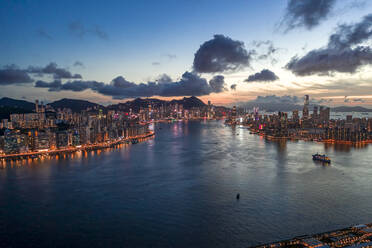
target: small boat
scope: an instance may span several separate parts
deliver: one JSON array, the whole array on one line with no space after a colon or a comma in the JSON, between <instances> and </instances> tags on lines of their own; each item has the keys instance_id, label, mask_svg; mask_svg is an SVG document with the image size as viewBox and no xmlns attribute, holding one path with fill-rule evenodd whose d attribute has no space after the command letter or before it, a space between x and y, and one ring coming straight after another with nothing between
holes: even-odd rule
<instances>
[{"instance_id":1,"label":"small boat","mask_svg":"<svg viewBox=\"0 0 372 248\"><path fill-rule=\"evenodd\" d=\"M312 155L313 159L313 160L318 161L320 161L326 163L331 163L331 162L330 158L325 155L322 155L317 153L317 154Z\"/></svg>"}]
</instances>

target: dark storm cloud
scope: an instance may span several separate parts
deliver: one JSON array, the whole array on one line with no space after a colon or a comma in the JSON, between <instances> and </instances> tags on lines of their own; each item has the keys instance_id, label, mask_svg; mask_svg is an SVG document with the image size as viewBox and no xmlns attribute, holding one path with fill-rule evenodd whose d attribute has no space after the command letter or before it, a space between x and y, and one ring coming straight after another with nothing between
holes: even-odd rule
<instances>
[{"instance_id":1,"label":"dark storm cloud","mask_svg":"<svg viewBox=\"0 0 372 248\"><path fill-rule=\"evenodd\" d=\"M196 72L205 73L213 73L237 70L244 67L249 66L251 58L252 51L248 52L245 48L243 42L232 39L223 35L214 35L214 38L210 40L203 43L195 54L193 63L193 67Z\"/></svg>"},{"instance_id":2,"label":"dark storm cloud","mask_svg":"<svg viewBox=\"0 0 372 248\"><path fill-rule=\"evenodd\" d=\"M274 81L279 79L279 77L273 72L267 69L263 69L262 71L251 75L244 81L247 82L269 82Z\"/></svg>"},{"instance_id":3,"label":"dark storm cloud","mask_svg":"<svg viewBox=\"0 0 372 248\"><path fill-rule=\"evenodd\" d=\"M359 67L372 63L372 50L368 47L359 46L355 48L346 48L341 50L329 48L315 50L311 51L303 57L293 57L290 62L286 65L286 69L291 70L295 74L299 76L314 75L314 74L321 75L328 75L333 72L342 72L355 73Z\"/></svg>"},{"instance_id":4,"label":"dark storm cloud","mask_svg":"<svg viewBox=\"0 0 372 248\"><path fill-rule=\"evenodd\" d=\"M60 91L62 84L63 83L59 80L55 80L51 82L47 82L40 80L39 80L35 82L35 87L40 88L48 88L50 92L51 91Z\"/></svg>"},{"instance_id":5,"label":"dark storm cloud","mask_svg":"<svg viewBox=\"0 0 372 248\"><path fill-rule=\"evenodd\" d=\"M331 35L329 39L328 46L332 48L339 49L349 48L354 45L357 45L370 39L372 35L372 14L368 14L360 22L353 24L345 24L339 25L334 34Z\"/></svg>"},{"instance_id":6,"label":"dark storm cloud","mask_svg":"<svg viewBox=\"0 0 372 248\"><path fill-rule=\"evenodd\" d=\"M77 36L80 38L84 38L87 34L91 34L94 35L99 38L106 40L109 38L107 33L101 29L98 25L96 25L90 28L87 28L82 22L78 21L74 21L70 23L69 23L68 27L70 31L73 35Z\"/></svg>"},{"instance_id":7,"label":"dark storm cloud","mask_svg":"<svg viewBox=\"0 0 372 248\"><path fill-rule=\"evenodd\" d=\"M237 84L232 84L230 87L231 90L235 91L237 88Z\"/></svg>"},{"instance_id":8,"label":"dark storm cloud","mask_svg":"<svg viewBox=\"0 0 372 248\"><path fill-rule=\"evenodd\" d=\"M209 82L211 89L212 87L212 92L217 93L219 93L227 90L225 86L224 77L225 76L219 75L215 76L209 81Z\"/></svg>"},{"instance_id":9,"label":"dark storm cloud","mask_svg":"<svg viewBox=\"0 0 372 248\"><path fill-rule=\"evenodd\" d=\"M26 70L20 69L15 66L16 65L9 65L11 66L6 66L0 69L0 85L7 85L25 83L29 83L33 82L33 80L28 74Z\"/></svg>"},{"instance_id":10,"label":"dark storm cloud","mask_svg":"<svg viewBox=\"0 0 372 248\"><path fill-rule=\"evenodd\" d=\"M334 72L355 73L361 66L365 65L372 64L372 49L364 43L372 38L372 14L369 15L365 16L361 22L354 24L346 25L348 24L339 25L335 32L330 37L327 46L323 48L312 50L302 57L293 57L285 67L298 76L315 75L327 75Z\"/></svg>"},{"instance_id":11,"label":"dark storm cloud","mask_svg":"<svg viewBox=\"0 0 372 248\"><path fill-rule=\"evenodd\" d=\"M336 0L289 0L286 9L286 13L282 22L281 25L285 27L286 31L288 31L298 27L304 27L309 30L319 25L323 21L327 18L335 4Z\"/></svg>"},{"instance_id":12,"label":"dark storm cloud","mask_svg":"<svg viewBox=\"0 0 372 248\"><path fill-rule=\"evenodd\" d=\"M79 74L73 74L69 71L60 67L59 69L56 63L49 63L47 66L43 67L37 67L31 66L26 70L30 73L34 73L37 74L41 76L45 74L54 75L52 76L56 79L80 79L83 77Z\"/></svg>"},{"instance_id":13,"label":"dark storm cloud","mask_svg":"<svg viewBox=\"0 0 372 248\"><path fill-rule=\"evenodd\" d=\"M55 80L51 82L47 82L40 80L35 83L35 87L40 88L48 88L49 91L63 91L61 90L79 92L83 91L87 89L97 90L105 85L102 83L94 81L84 81L78 80L66 82L67 83L62 84L61 80Z\"/></svg>"},{"instance_id":14,"label":"dark storm cloud","mask_svg":"<svg viewBox=\"0 0 372 248\"><path fill-rule=\"evenodd\" d=\"M56 80L52 82L48 82L40 81L36 82L35 87L42 88L48 88L49 91L63 91L61 90L80 92L88 89L104 95L111 96L115 99L121 99L137 97L164 96L198 96L207 95L211 93L218 93L225 90L224 83L224 78L221 76L215 76L208 84L207 80L193 73L185 72L180 80L175 82L171 82L169 76L164 75L155 82L150 82L137 84L128 81L122 76L117 77L108 84L94 81L83 81L79 80L71 81L62 84L60 80Z\"/></svg>"}]
</instances>

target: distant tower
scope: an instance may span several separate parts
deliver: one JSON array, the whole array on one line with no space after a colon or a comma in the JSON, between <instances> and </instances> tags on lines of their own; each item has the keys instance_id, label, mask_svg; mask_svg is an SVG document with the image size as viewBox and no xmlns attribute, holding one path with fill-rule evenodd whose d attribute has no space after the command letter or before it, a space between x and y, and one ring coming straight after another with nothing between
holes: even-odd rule
<instances>
[{"instance_id":1,"label":"distant tower","mask_svg":"<svg viewBox=\"0 0 372 248\"><path fill-rule=\"evenodd\" d=\"M43 101L41 101L41 112L43 112L44 114L45 110L45 106Z\"/></svg>"},{"instance_id":2,"label":"distant tower","mask_svg":"<svg viewBox=\"0 0 372 248\"><path fill-rule=\"evenodd\" d=\"M254 113L254 118L256 122L259 118L259 108L258 107L254 107L253 109Z\"/></svg>"},{"instance_id":3,"label":"distant tower","mask_svg":"<svg viewBox=\"0 0 372 248\"><path fill-rule=\"evenodd\" d=\"M314 106L313 111L313 119L317 119L318 117L318 107L316 106Z\"/></svg>"},{"instance_id":4,"label":"distant tower","mask_svg":"<svg viewBox=\"0 0 372 248\"><path fill-rule=\"evenodd\" d=\"M233 118L236 118L237 114L236 106L233 106L232 110L231 115Z\"/></svg>"},{"instance_id":5,"label":"distant tower","mask_svg":"<svg viewBox=\"0 0 372 248\"><path fill-rule=\"evenodd\" d=\"M303 110L303 118L306 118L306 120L309 116L309 95L305 95L304 105Z\"/></svg>"},{"instance_id":6,"label":"distant tower","mask_svg":"<svg viewBox=\"0 0 372 248\"><path fill-rule=\"evenodd\" d=\"M35 110L37 114L39 111L39 101L37 100L35 100Z\"/></svg>"}]
</instances>

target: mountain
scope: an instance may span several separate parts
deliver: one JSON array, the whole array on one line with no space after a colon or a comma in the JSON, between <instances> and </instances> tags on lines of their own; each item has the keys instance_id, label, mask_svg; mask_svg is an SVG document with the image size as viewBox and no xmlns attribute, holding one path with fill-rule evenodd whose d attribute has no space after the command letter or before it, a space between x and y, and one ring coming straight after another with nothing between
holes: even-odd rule
<instances>
[{"instance_id":1,"label":"mountain","mask_svg":"<svg viewBox=\"0 0 372 248\"><path fill-rule=\"evenodd\" d=\"M207 105L198 98L194 96L188 97L190 98L184 97L183 99L179 100L174 100L170 101L171 104L178 103L183 105L184 109L190 109L196 107L204 107Z\"/></svg>"},{"instance_id":2,"label":"mountain","mask_svg":"<svg viewBox=\"0 0 372 248\"><path fill-rule=\"evenodd\" d=\"M10 118L10 114L21 113L29 113L33 112L35 108L35 104L22 100L18 100L10 98L5 97L0 99L0 119L8 119Z\"/></svg>"},{"instance_id":3,"label":"mountain","mask_svg":"<svg viewBox=\"0 0 372 248\"><path fill-rule=\"evenodd\" d=\"M177 100L166 101L153 98L137 98L131 101L128 101L124 103L122 103L111 105L107 107L110 110L114 110L129 111L129 109L133 109L131 111L138 112L140 108L147 108L150 104L153 108L157 108L163 106L167 106L176 104L182 104L185 110L186 109L190 109L194 107L202 107L207 106L198 98L193 96L191 97L184 97L183 99Z\"/></svg>"},{"instance_id":4,"label":"mountain","mask_svg":"<svg viewBox=\"0 0 372 248\"><path fill-rule=\"evenodd\" d=\"M18 100L6 97L4 97L0 99L0 107L7 107L19 109L22 109L26 111L33 111L35 108L35 104L24 100Z\"/></svg>"},{"instance_id":5,"label":"mountain","mask_svg":"<svg viewBox=\"0 0 372 248\"><path fill-rule=\"evenodd\" d=\"M96 109L106 109L103 106L98 104L83 100L71 99L64 98L64 99L59 100L48 104L56 110L59 108L61 109L65 108L69 108L70 109L74 112L81 112L82 110L86 110L87 108Z\"/></svg>"},{"instance_id":6,"label":"mountain","mask_svg":"<svg viewBox=\"0 0 372 248\"><path fill-rule=\"evenodd\" d=\"M372 112L372 109L365 108L360 106L352 106L354 107L346 106L338 106L340 107L335 107L330 110L333 112Z\"/></svg>"}]
</instances>

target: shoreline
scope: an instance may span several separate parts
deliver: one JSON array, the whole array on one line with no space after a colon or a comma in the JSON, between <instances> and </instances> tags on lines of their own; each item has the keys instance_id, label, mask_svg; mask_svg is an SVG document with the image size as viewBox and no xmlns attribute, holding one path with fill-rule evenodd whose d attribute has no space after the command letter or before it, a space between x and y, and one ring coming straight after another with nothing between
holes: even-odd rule
<instances>
[{"instance_id":1,"label":"shoreline","mask_svg":"<svg viewBox=\"0 0 372 248\"><path fill-rule=\"evenodd\" d=\"M372 247L372 242L369 240L372 235L372 223L367 224L358 224L351 226L313 234L307 234L299 236L294 237L289 239L281 240L252 246L249 248L262 248L283 247L287 247L289 246L296 247L349 247L358 244L362 245L358 247Z\"/></svg>"},{"instance_id":2,"label":"shoreline","mask_svg":"<svg viewBox=\"0 0 372 248\"><path fill-rule=\"evenodd\" d=\"M116 146L117 145L129 142L133 140L137 140L137 143L143 140L155 136L155 132L151 131L142 135L131 137L124 138L108 142L98 144L84 145L79 146L75 147L69 147L61 149L31 152L18 154L14 154L0 155L0 161L10 161L28 159L38 158L41 156L54 156L56 155L74 153L80 151L87 151L100 150Z\"/></svg>"},{"instance_id":3,"label":"shoreline","mask_svg":"<svg viewBox=\"0 0 372 248\"><path fill-rule=\"evenodd\" d=\"M263 133L255 129L245 126L250 132L250 134L255 134L263 137L267 139L268 140L282 140L299 141L297 140L315 142L327 144L335 144L354 145L365 145L372 144L372 140L368 140L356 142L352 141L337 140L329 139L323 140L307 138L297 137L298 136L290 137L285 137L287 136L281 137L277 137Z\"/></svg>"}]
</instances>

